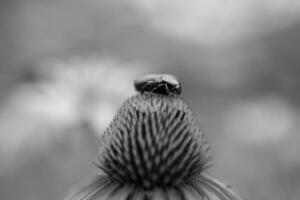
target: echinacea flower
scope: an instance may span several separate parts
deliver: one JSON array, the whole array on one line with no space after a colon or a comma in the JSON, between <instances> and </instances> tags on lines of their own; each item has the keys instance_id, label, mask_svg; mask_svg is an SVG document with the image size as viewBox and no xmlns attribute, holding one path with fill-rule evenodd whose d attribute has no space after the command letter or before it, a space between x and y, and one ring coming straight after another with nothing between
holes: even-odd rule
<instances>
[{"instance_id":1,"label":"echinacea flower","mask_svg":"<svg viewBox=\"0 0 300 200\"><path fill-rule=\"evenodd\" d=\"M222 183L207 174L207 168L211 165L209 151L209 146L206 138L198 122L184 101L177 98L165 95L155 94L139 94L127 99L99 141L99 149L97 159L95 163L100 171L99 175L85 187L70 196L67 200L163 200L210 200L214 199L227 200L236 200L240 199L232 190Z\"/></svg>"}]
</instances>

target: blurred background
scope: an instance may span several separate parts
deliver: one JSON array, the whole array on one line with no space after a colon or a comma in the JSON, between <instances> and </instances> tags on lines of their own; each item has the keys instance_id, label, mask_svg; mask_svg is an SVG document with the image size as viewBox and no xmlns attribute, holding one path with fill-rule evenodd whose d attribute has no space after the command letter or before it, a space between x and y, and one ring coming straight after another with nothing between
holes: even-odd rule
<instances>
[{"instance_id":1,"label":"blurred background","mask_svg":"<svg viewBox=\"0 0 300 200\"><path fill-rule=\"evenodd\" d=\"M211 169L211 174L234 187L245 200L259 199L268 200L300 200L300 194L300 116L300 1L296 0L156 0L143 1L133 0L25 0L2 0L0 8L0 148L0 200L60 200L72 186L86 177L98 173L92 163L97 153L97 139L102 133L124 100L135 93L133 89L133 80L142 73L169 73L177 76L183 84L183 92L181 96L190 106L201 122L211 144L214 165Z\"/></svg>"}]
</instances>

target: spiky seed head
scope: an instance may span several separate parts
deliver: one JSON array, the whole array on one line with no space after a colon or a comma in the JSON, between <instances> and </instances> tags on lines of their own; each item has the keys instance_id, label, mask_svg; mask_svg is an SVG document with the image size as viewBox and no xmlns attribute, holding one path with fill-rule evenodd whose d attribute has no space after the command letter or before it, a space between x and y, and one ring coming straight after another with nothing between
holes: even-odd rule
<instances>
[{"instance_id":1,"label":"spiky seed head","mask_svg":"<svg viewBox=\"0 0 300 200\"><path fill-rule=\"evenodd\" d=\"M96 163L99 168L114 181L125 185L129 185L146 190L151 190L157 188L170 188L175 187L181 184L187 183L205 170L209 164L210 157L208 153L209 147L205 136L198 122L184 101L170 96L154 94L139 94L130 98L124 103L114 119L100 139L98 159Z\"/></svg>"},{"instance_id":2,"label":"spiky seed head","mask_svg":"<svg viewBox=\"0 0 300 200\"><path fill-rule=\"evenodd\" d=\"M207 174L205 169L210 165L210 157L208 153L209 147L206 139L197 121L186 104L181 100L176 97L172 96L149 93L150 94L139 94L127 99L99 141L99 151L96 165L103 171L95 179L79 190L70 193L66 200L142 200L171 200L175 199L188 200L242 200L228 186Z\"/></svg>"}]
</instances>

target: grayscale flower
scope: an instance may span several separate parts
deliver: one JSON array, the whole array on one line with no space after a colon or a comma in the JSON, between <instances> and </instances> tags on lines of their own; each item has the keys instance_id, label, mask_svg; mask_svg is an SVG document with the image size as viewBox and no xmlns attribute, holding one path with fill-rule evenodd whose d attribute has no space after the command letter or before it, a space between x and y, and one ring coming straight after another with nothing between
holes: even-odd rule
<instances>
[{"instance_id":1,"label":"grayscale flower","mask_svg":"<svg viewBox=\"0 0 300 200\"><path fill-rule=\"evenodd\" d=\"M100 171L99 175L92 181L76 193L70 195L67 200L114 200L182 200L236 200L240 199L231 189L219 181L207 174L207 169L211 164L211 158L209 154L209 146L206 138L198 122L184 101L178 98L165 95L145 93L136 95L130 98L124 103L111 123L102 136L99 141L99 150L97 159L95 163Z\"/></svg>"}]
</instances>

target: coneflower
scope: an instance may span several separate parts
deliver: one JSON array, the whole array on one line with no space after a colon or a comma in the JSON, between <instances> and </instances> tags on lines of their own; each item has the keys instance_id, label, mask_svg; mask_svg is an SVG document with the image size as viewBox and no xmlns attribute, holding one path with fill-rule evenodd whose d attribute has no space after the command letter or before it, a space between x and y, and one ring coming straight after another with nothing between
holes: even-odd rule
<instances>
[{"instance_id":1,"label":"coneflower","mask_svg":"<svg viewBox=\"0 0 300 200\"><path fill-rule=\"evenodd\" d=\"M236 200L240 199L231 189L206 173L207 169L211 164L211 158L209 154L209 146L206 138L198 122L195 118L185 102L176 97L151 93L138 94L126 100L109 126L103 135L99 140L99 150L97 159L95 163L100 170L98 177L74 195L67 199L74 200L172 200L210 200L214 199L227 200Z\"/></svg>"}]
</instances>

